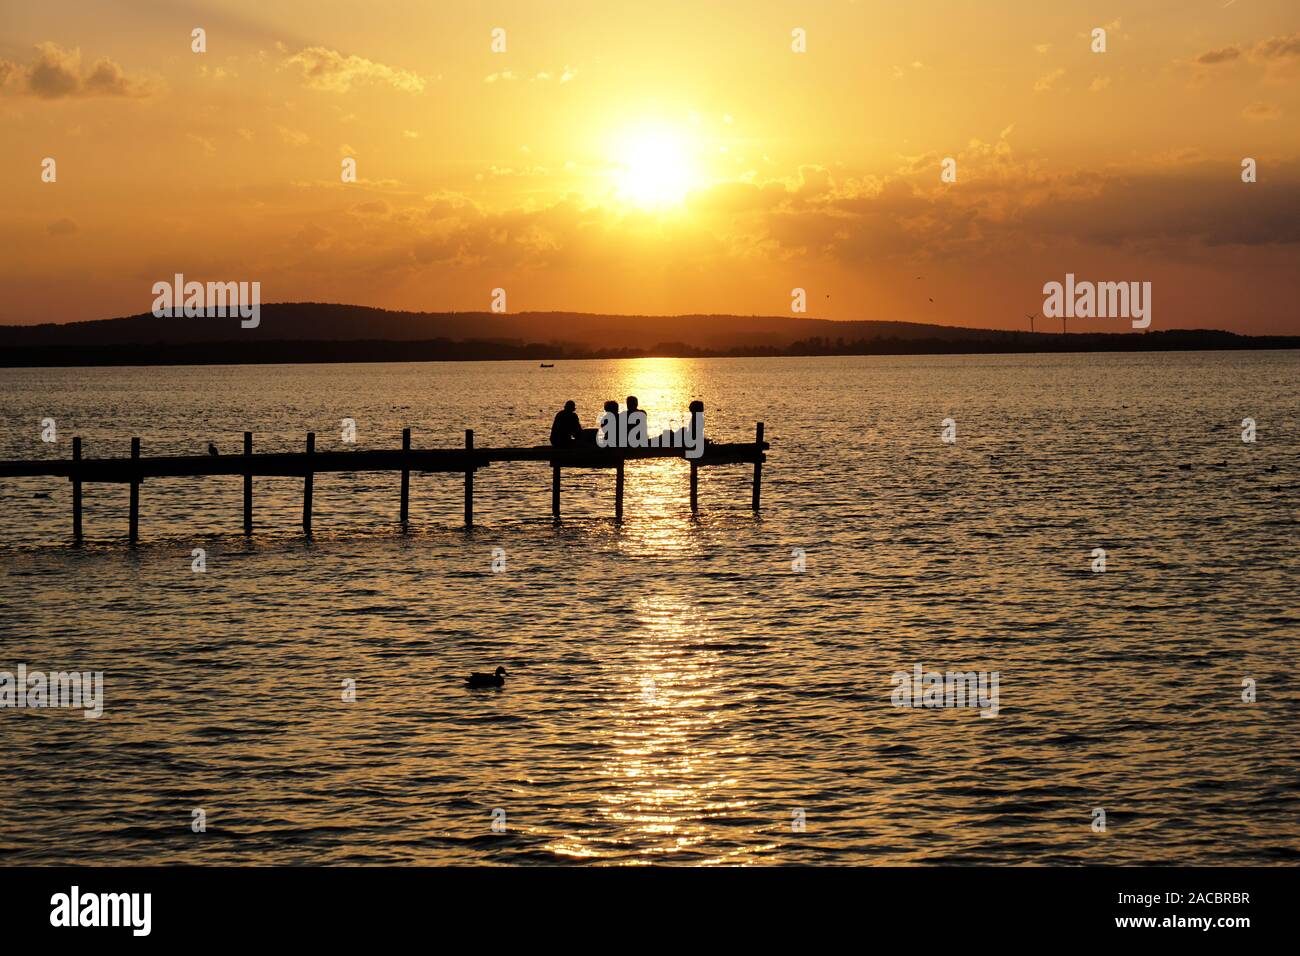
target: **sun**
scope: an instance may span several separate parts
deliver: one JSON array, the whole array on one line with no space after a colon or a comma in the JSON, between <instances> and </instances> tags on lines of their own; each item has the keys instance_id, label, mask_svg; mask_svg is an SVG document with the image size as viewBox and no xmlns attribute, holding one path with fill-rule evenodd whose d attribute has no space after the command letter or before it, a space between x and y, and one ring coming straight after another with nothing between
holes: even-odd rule
<instances>
[{"instance_id":1,"label":"sun","mask_svg":"<svg viewBox=\"0 0 1300 956\"><path fill-rule=\"evenodd\" d=\"M671 127L647 124L628 129L619 139L615 154L615 179L619 198L641 208L652 209L680 205L690 190L701 185L689 140L681 133Z\"/></svg>"}]
</instances>

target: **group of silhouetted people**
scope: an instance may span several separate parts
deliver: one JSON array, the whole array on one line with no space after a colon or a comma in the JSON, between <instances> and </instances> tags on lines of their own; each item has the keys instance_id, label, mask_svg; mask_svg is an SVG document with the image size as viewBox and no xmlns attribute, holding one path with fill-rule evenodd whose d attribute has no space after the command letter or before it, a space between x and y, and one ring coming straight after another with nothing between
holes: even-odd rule
<instances>
[{"instance_id":1,"label":"group of silhouetted people","mask_svg":"<svg viewBox=\"0 0 1300 956\"><path fill-rule=\"evenodd\" d=\"M648 432L648 419L635 396L627 396L625 410L620 410L617 401L607 401L596 428L583 428L574 401L567 401L562 410L557 413L551 428L550 442L553 447L561 448L582 445L594 445L600 447L703 447L703 402L697 400L690 403L686 424L679 429L666 429L659 435L651 436Z\"/></svg>"}]
</instances>

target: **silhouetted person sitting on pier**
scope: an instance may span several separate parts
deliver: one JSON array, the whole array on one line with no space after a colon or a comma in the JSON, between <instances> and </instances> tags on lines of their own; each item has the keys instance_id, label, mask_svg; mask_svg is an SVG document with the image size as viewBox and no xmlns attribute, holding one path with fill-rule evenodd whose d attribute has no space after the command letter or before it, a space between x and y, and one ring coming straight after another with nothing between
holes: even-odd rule
<instances>
[{"instance_id":1,"label":"silhouetted person sitting on pier","mask_svg":"<svg viewBox=\"0 0 1300 956\"><path fill-rule=\"evenodd\" d=\"M690 430L689 436L700 442L704 442L704 403L699 400L693 400L688 407L689 417L687 426Z\"/></svg>"},{"instance_id":2,"label":"silhouetted person sitting on pier","mask_svg":"<svg viewBox=\"0 0 1300 956\"><path fill-rule=\"evenodd\" d=\"M621 432L624 444L629 447L645 447L648 443L648 419L646 413L639 409L639 400L634 396L628 396L626 400L626 423L625 430Z\"/></svg>"},{"instance_id":3,"label":"silhouetted person sitting on pier","mask_svg":"<svg viewBox=\"0 0 1300 956\"><path fill-rule=\"evenodd\" d=\"M659 447L684 448L690 450L687 457L698 457L702 452L705 443L704 434L704 405L702 401L696 400L690 403L685 424L681 428L664 430L658 438Z\"/></svg>"},{"instance_id":4,"label":"silhouetted person sitting on pier","mask_svg":"<svg viewBox=\"0 0 1300 956\"><path fill-rule=\"evenodd\" d=\"M596 444L601 447L616 447L619 443L620 425L622 417L617 402L611 400L604 403L604 410L598 421L598 427L596 431Z\"/></svg>"},{"instance_id":5,"label":"silhouetted person sitting on pier","mask_svg":"<svg viewBox=\"0 0 1300 956\"><path fill-rule=\"evenodd\" d=\"M211 456L218 456L219 452L218 451L214 444L210 443L208 445L208 454Z\"/></svg>"},{"instance_id":6,"label":"silhouetted person sitting on pier","mask_svg":"<svg viewBox=\"0 0 1300 956\"><path fill-rule=\"evenodd\" d=\"M550 433L550 442L553 447L566 447L574 444L581 440L583 432L580 420L576 412L576 403L570 400L566 402L562 410L556 414Z\"/></svg>"}]
</instances>

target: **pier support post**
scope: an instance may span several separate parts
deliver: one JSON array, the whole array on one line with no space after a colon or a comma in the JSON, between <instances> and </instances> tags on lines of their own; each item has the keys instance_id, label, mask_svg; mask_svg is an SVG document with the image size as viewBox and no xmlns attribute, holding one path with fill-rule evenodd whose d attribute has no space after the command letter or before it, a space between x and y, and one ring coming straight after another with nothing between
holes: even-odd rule
<instances>
[{"instance_id":1,"label":"pier support post","mask_svg":"<svg viewBox=\"0 0 1300 956\"><path fill-rule=\"evenodd\" d=\"M624 470L625 460L621 457L617 463L616 474L616 491L615 514L616 523L621 523L623 519L624 477Z\"/></svg>"},{"instance_id":2,"label":"pier support post","mask_svg":"<svg viewBox=\"0 0 1300 956\"><path fill-rule=\"evenodd\" d=\"M312 525L313 473L310 469L310 462L304 478L303 510L302 523L304 534L311 536ZM315 435L309 431L306 441L306 452L309 456L314 453Z\"/></svg>"},{"instance_id":3,"label":"pier support post","mask_svg":"<svg viewBox=\"0 0 1300 956\"><path fill-rule=\"evenodd\" d=\"M464 515L465 527L470 528L473 524L474 467L470 466L465 473L464 498ZM474 433L472 429L467 429L465 433L465 447L467 452L472 452L474 445Z\"/></svg>"},{"instance_id":4,"label":"pier support post","mask_svg":"<svg viewBox=\"0 0 1300 956\"><path fill-rule=\"evenodd\" d=\"M755 441L758 446L758 456L755 461L754 465L752 495L752 509L757 512L760 508L762 465L763 453L762 446L764 438L764 423L759 421L756 425L756 434Z\"/></svg>"},{"instance_id":5,"label":"pier support post","mask_svg":"<svg viewBox=\"0 0 1300 956\"><path fill-rule=\"evenodd\" d=\"M140 479L138 470L139 466L138 461L140 457L140 440L137 436L131 439L131 457L133 461L133 469L130 487L129 524L129 542L134 545L138 540L138 524Z\"/></svg>"},{"instance_id":6,"label":"pier support post","mask_svg":"<svg viewBox=\"0 0 1300 956\"><path fill-rule=\"evenodd\" d=\"M693 515L698 512L698 464L693 459L690 463L690 509Z\"/></svg>"},{"instance_id":7,"label":"pier support post","mask_svg":"<svg viewBox=\"0 0 1300 956\"><path fill-rule=\"evenodd\" d=\"M551 502L553 519L558 521L561 515L560 506L561 480L561 468L558 464L553 462L552 465L553 472L552 477L552 498Z\"/></svg>"},{"instance_id":8,"label":"pier support post","mask_svg":"<svg viewBox=\"0 0 1300 956\"><path fill-rule=\"evenodd\" d=\"M80 479L81 437L73 437L72 456L74 463L74 468L72 478L73 506L73 532L74 542L79 544L82 540L82 484Z\"/></svg>"},{"instance_id":9,"label":"pier support post","mask_svg":"<svg viewBox=\"0 0 1300 956\"><path fill-rule=\"evenodd\" d=\"M403 465L400 482L400 523L404 526L408 524L409 506L409 479L410 473L407 460L411 446L411 428L404 428L402 434Z\"/></svg>"},{"instance_id":10,"label":"pier support post","mask_svg":"<svg viewBox=\"0 0 1300 956\"><path fill-rule=\"evenodd\" d=\"M246 470L243 477L243 532L246 536L252 534L253 526L253 516L252 505L253 501L252 482L252 465L251 461L253 433L246 430L243 441L243 453L246 460Z\"/></svg>"}]
</instances>

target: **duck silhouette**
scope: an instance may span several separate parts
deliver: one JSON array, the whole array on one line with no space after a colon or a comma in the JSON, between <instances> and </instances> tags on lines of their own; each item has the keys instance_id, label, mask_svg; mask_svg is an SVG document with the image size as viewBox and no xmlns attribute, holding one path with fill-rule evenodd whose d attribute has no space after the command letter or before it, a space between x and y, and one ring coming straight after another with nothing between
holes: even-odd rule
<instances>
[{"instance_id":1,"label":"duck silhouette","mask_svg":"<svg viewBox=\"0 0 1300 956\"><path fill-rule=\"evenodd\" d=\"M498 666L493 674L475 672L465 679L468 687L473 688L500 687L504 685L504 680L507 672L504 667Z\"/></svg>"}]
</instances>

